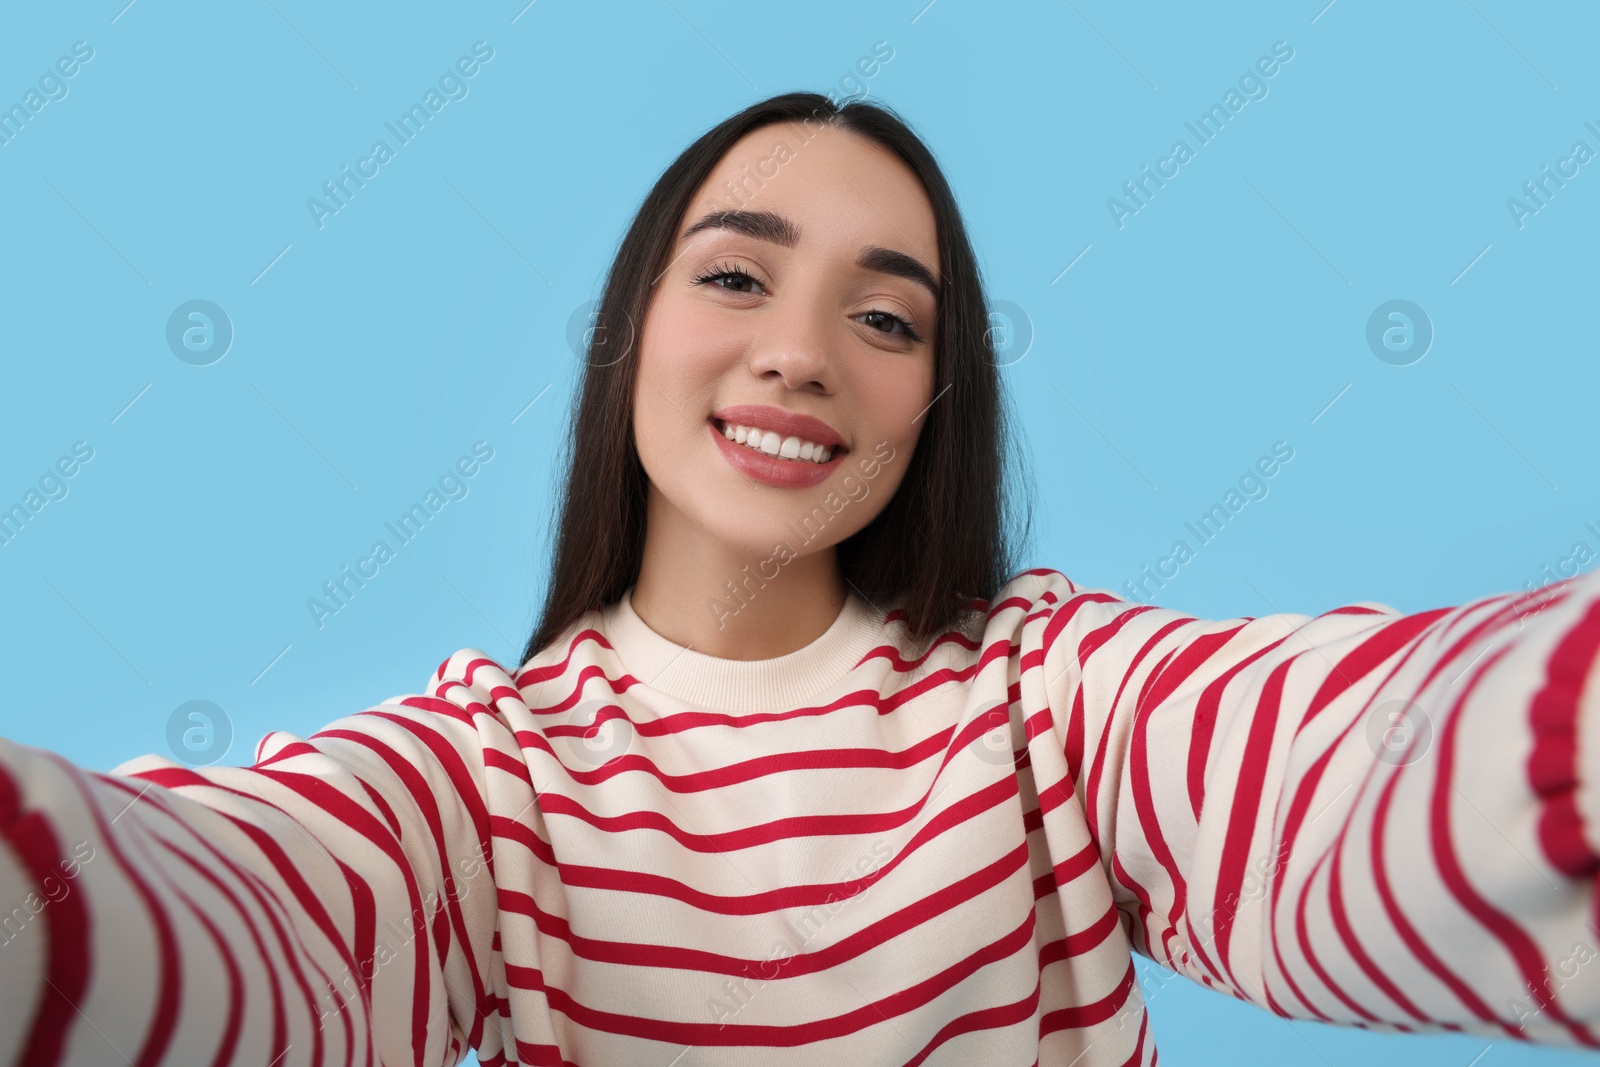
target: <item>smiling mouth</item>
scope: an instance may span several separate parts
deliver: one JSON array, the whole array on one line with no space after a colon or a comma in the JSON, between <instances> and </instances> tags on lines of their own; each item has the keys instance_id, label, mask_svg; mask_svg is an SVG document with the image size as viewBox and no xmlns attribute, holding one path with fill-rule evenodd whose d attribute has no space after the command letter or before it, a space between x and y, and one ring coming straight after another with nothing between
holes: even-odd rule
<instances>
[{"instance_id":1,"label":"smiling mouth","mask_svg":"<svg viewBox=\"0 0 1600 1067\"><path fill-rule=\"evenodd\" d=\"M797 436L784 436L772 431L765 431L755 427L729 423L713 417L709 420L719 433L733 443L772 458L798 463L825 464L849 450L843 446L822 445Z\"/></svg>"}]
</instances>

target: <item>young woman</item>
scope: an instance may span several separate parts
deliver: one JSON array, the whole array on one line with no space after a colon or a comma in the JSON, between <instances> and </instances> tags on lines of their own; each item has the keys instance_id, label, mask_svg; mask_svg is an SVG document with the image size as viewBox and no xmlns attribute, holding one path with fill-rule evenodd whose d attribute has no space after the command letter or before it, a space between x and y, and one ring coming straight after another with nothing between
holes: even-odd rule
<instances>
[{"instance_id":1,"label":"young woman","mask_svg":"<svg viewBox=\"0 0 1600 1067\"><path fill-rule=\"evenodd\" d=\"M1600 982L1582 969L1594 956L1600 810L1600 576L1408 615L1366 601L1321 614L1206 621L1077 585L1055 569L1011 570L1002 396L978 270L950 190L928 150L890 111L801 92L758 103L708 131L665 171L638 212L609 273L577 405L555 559L542 617L514 671L469 647L443 661L420 695L393 698L304 738L269 733L250 767L191 769L150 755L97 775L40 750L0 742L1 1050L18 1063L455 1064L471 1046L485 1065L896 1064L1121 1065L1157 1060L1131 952L1279 1014L1360 1025L1600 1047Z\"/></svg>"}]
</instances>

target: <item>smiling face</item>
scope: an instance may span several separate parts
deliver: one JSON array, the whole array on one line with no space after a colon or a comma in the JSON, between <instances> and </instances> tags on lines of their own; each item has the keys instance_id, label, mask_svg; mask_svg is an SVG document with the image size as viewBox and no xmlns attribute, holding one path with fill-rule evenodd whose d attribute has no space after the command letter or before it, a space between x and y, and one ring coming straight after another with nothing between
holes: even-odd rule
<instances>
[{"instance_id":1,"label":"smiling face","mask_svg":"<svg viewBox=\"0 0 1600 1067\"><path fill-rule=\"evenodd\" d=\"M650 482L649 535L669 528L715 539L737 553L766 556L780 540L800 550L794 531L820 506L830 517L801 555L834 545L866 526L885 506L905 474L933 395L938 245L933 208L918 179L898 157L861 136L832 128L779 123L757 129L735 143L698 190L682 220L665 270L654 285L640 338L633 426L637 448Z\"/></svg>"}]
</instances>

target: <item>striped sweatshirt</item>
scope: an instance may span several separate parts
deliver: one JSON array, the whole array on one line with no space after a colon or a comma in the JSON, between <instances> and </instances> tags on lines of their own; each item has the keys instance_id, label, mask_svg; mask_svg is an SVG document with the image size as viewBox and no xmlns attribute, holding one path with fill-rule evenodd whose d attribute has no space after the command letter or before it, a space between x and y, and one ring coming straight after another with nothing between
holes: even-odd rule
<instances>
[{"instance_id":1,"label":"striped sweatshirt","mask_svg":"<svg viewBox=\"0 0 1600 1067\"><path fill-rule=\"evenodd\" d=\"M677 646L644 624L627 598L595 608L514 673L472 647L448 656L419 693L390 698L303 738L277 730L259 741L252 766L193 768L150 754L97 774L41 749L0 741L0 1058L31 1067L64 1064L436 1065L457 1063L473 1048L484 1065L950 1065L1091 1067L1158 1062L1131 953L1278 1014L1393 1031L1458 1030L1492 1038L1600 1048L1596 873L1600 852L1600 573L1412 614L1364 601L1321 613L1202 620L1035 569L1021 572L947 634L911 640L901 615L851 594L834 624L806 647L771 660L729 661Z\"/></svg>"}]
</instances>

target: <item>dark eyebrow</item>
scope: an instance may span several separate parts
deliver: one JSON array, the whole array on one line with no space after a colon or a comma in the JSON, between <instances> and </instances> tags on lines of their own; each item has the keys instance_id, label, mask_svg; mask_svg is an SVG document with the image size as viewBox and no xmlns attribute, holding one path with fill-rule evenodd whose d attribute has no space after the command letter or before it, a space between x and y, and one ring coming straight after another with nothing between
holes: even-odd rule
<instances>
[{"instance_id":1,"label":"dark eyebrow","mask_svg":"<svg viewBox=\"0 0 1600 1067\"><path fill-rule=\"evenodd\" d=\"M938 300L938 283L931 271L918 260L902 252L878 246L869 246L862 249L857 261L858 266L870 271L904 277L925 287Z\"/></svg>"},{"instance_id":2,"label":"dark eyebrow","mask_svg":"<svg viewBox=\"0 0 1600 1067\"><path fill-rule=\"evenodd\" d=\"M679 240L685 240L703 230L714 228L728 229L758 239L778 244L791 249L800 241L799 229L785 217L769 211L758 211L729 210L709 213L684 231Z\"/></svg>"},{"instance_id":3,"label":"dark eyebrow","mask_svg":"<svg viewBox=\"0 0 1600 1067\"><path fill-rule=\"evenodd\" d=\"M683 241L703 230L717 228L731 230L753 238L793 248L800 242L800 232L797 226L784 216L770 211L713 211L690 226L679 236ZM939 291L938 282L933 273L920 261L904 253L879 246L866 246L860 252L856 264L863 269L905 278L923 286L937 299Z\"/></svg>"}]
</instances>

